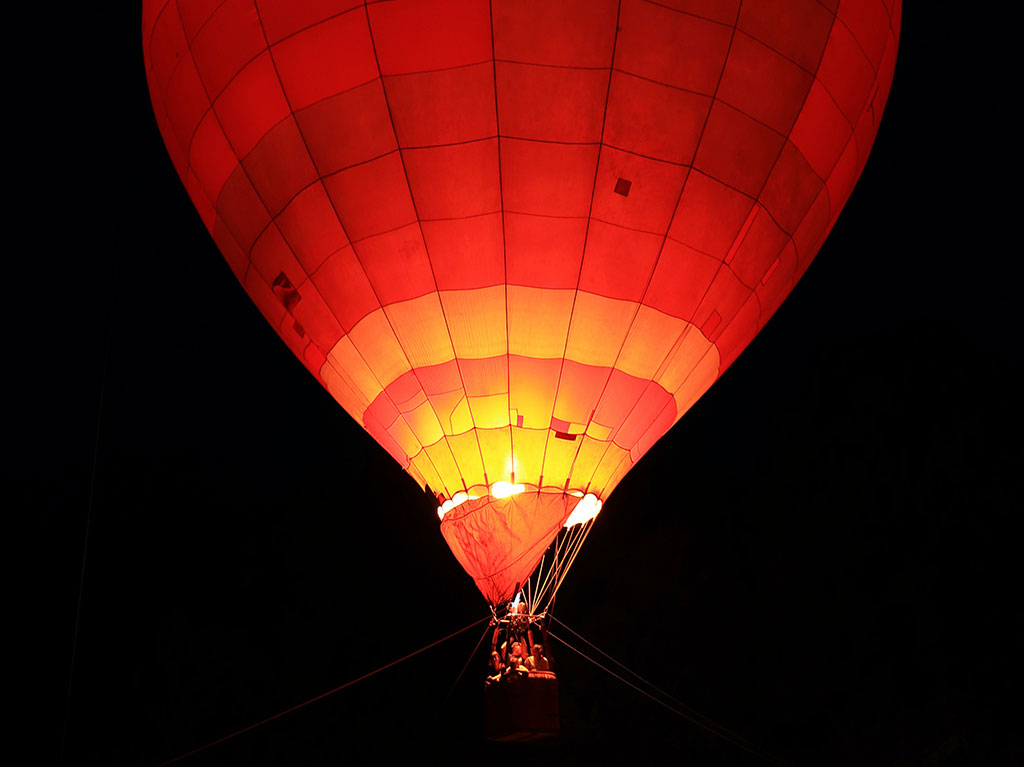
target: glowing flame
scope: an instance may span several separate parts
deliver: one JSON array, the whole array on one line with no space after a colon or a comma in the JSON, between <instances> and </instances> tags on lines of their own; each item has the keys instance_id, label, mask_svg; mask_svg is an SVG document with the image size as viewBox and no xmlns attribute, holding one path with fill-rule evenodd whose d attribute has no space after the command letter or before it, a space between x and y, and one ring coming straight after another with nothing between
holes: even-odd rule
<instances>
[{"instance_id":1,"label":"glowing flame","mask_svg":"<svg viewBox=\"0 0 1024 767\"><path fill-rule=\"evenodd\" d=\"M602 508L602 502L593 493L587 493L578 503L564 525L567 528L577 524L581 524L595 518Z\"/></svg>"},{"instance_id":2,"label":"glowing flame","mask_svg":"<svg viewBox=\"0 0 1024 767\"><path fill-rule=\"evenodd\" d=\"M525 484L514 484L504 481L497 481L491 486L490 491L491 496L495 498L505 498L515 494L523 493L525 490Z\"/></svg>"},{"instance_id":3,"label":"glowing flame","mask_svg":"<svg viewBox=\"0 0 1024 767\"><path fill-rule=\"evenodd\" d=\"M438 507L437 511L439 519L443 519L444 515L448 513L451 509L456 507L467 501L478 498L479 496L470 495L465 492L460 491L454 495L451 499L445 501L442 505Z\"/></svg>"}]
</instances>

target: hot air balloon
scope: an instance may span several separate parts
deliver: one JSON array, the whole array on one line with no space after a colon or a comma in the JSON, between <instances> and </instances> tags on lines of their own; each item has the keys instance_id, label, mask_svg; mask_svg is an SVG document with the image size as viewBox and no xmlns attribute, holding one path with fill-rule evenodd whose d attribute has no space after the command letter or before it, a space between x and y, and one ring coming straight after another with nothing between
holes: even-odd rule
<instances>
[{"instance_id":1,"label":"hot air balloon","mask_svg":"<svg viewBox=\"0 0 1024 767\"><path fill-rule=\"evenodd\" d=\"M154 112L168 152L198 212L245 291L312 375L437 502L441 534L491 606L526 600L530 616L543 612L599 510L625 474L725 371L778 308L818 252L865 165L892 82L899 32L899 0L394 0L143 0L145 64ZM552 567L526 586L542 558Z\"/></svg>"}]
</instances>

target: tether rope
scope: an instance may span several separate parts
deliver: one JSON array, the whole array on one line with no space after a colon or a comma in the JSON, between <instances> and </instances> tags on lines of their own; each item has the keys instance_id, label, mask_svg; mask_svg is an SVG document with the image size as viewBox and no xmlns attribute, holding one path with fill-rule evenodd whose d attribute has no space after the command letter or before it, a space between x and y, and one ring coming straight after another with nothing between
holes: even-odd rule
<instances>
[{"instance_id":1,"label":"tether rope","mask_svg":"<svg viewBox=\"0 0 1024 767\"><path fill-rule=\"evenodd\" d=\"M438 645L475 627L491 618L486 616L446 636L402 657L388 663L381 667L296 705L197 748L161 763L160 767L172 764L194 755L233 738L275 720L375 675Z\"/></svg>"},{"instance_id":2,"label":"tether rope","mask_svg":"<svg viewBox=\"0 0 1024 767\"><path fill-rule=\"evenodd\" d=\"M556 640L561 644L579 655L607 673L646 697L710 733L752 754L770 761L771 757L718 725L713 727L685 711L675 707L648 692L604 665L590 657L553 633L549 631L547 635ZM644 679L634 672L628 672L648 684ZM714 721L702 715L697 715L709 722ZM563 627L568 628L565 624L558 621ZM652 689L657 689L651 684Z\"/></svg>"},{"instance_id":3,"label":"tether rope","mask_svg":"<svg viewBox=\"0 0 1024 767\"><path fill-rule=\"evenodd\" d=\"M490 622L485 628L479 639L467 659L465 663L445 697L445 702L451 696L466 671L491 628Z\"/></svg>"},{"instance_id":4,"label":"tether rope","mask_svg":"<svg viewBox=\"0 0 1024 767\"><path fill-rule=\"evenodd\" d=\"M83 539L81 563L75 612L66 696L59 759L59 764L64 765L68 730L70 718L74 678L77 654L77 646L81 617L91 523L94 506L104 406L104 397L106 385L107 354L109 333L109 311L104 316L104 328L100 375L99 391L97 399L96 420L86 515Z\"/></svg>"},{"instance_id":5,"label":"tether rope","mask_svg":"<svg viewBox=\"0 0 1024 767\"><path fill-rule=\"evenodd\" d=\"M744 740L740 735L730 730L709 717L692 708L638 674L599 648L559 619L552 615L552 620L558 623L563 628L567 630L577 638L628 673L645 684L650 688L680 708L694 716L698 717L721 731L738 740Z\"/></svg>"}]
</instances>

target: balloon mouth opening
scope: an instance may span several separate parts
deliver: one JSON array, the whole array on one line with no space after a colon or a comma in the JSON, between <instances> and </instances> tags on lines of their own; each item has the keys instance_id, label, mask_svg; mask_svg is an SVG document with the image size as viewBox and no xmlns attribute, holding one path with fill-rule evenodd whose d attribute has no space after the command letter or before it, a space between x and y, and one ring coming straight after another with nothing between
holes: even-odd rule
<instances>
[{"instance_id":1,"label":"balloon mouth opening","mask_svg":"<svg viewBox=\"0 0 1024 767\"><path fill-rule=\"evenodd\" d=\"M467 491L459 491L436 508L439 519L443 520L447 513L467 502L488 496L494 499L500 499L528 492L562 494L575 497L579 499L563 526L567 528L590 521L596 517L604 504L595 494L577 489L573 490L551 487L539 487L523 484L515 484L499 480L490 486L475 486Z\"/></svg>"}]
</instances>

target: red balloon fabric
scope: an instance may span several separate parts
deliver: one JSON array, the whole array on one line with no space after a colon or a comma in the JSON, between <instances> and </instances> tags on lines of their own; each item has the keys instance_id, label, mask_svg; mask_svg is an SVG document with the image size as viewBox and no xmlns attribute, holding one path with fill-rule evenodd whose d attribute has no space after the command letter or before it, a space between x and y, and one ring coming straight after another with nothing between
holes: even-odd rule
<instances>
[{"instance_id":1,"label":"red balloon fabric","mask_svg":"<svg viewBox=\"0 0 1024 767\"><path fill-rule=\"evenodd\" d=\"M530 576L551 540L559 531L578 502L578 498L562 493L539 492L533 493L525 492L498 498L488 495L459 504L443 517L441 531L460 564L471 577L490 604L497 604L514 596Z\"/></svg>"},{"instance_id":2,"label":"red balloon fabric","mask_svg":"<svg viewBox=\"0 0 1024 767\"><path fill-rule=\"evenodd\" d=\"M447 536L461 562L485 563L475 577L492 603L511 596L494 574L541 551L583 493L605 500L623 476L727 368L776 310L815 256L865 165L893 78L901 10L900 0L465 0L143 0L143 38L147 75L157 123L185 187L239 281L291 349L349 413L451 514L457 500L482 508L546 508L544 523ZM494 483L506 483L538 498L499 504Z\"/></svg>"}]
</instances>

